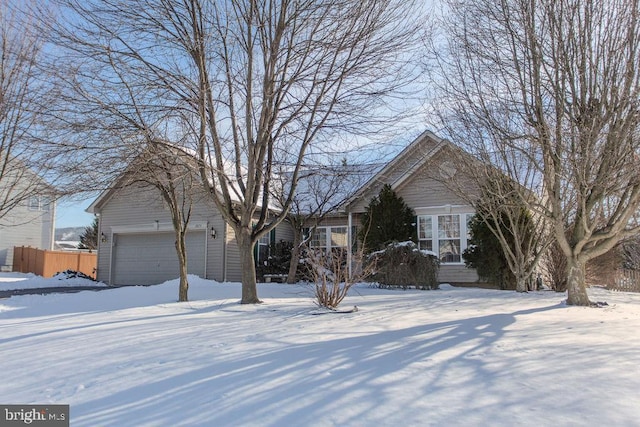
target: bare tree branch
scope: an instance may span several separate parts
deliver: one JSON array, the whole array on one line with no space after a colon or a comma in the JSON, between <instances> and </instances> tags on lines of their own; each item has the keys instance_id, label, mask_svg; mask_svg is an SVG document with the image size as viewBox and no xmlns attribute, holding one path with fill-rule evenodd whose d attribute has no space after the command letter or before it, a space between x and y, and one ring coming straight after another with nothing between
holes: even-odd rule
<instances>
[{"instance_id":1,"label":"bare tree branch","mask_svg":"<svg viewBox=\"0 0 640 427\"><path fill-rule=\"evenodd\" d=\"M538 196L532 209L548 218L556 240L567 259L569 304L589 305L584 283L584 266L587 261L610 250L619 240L640 231L640 225L633 221L640 205L640 141L638 134L640 79L640 30L638 2L621 0L586 2L575 0L513 0L460 2L450 1L450 15L443 20L444 44L435 48L437 62L431 80L439 94L440 122L450 137L480 158L489 161L525 188L533 190Z\"/></svg>"},{"instance_id":2,"label":"bare tree branch","mask_svg":"<svg viewBox=\"0 0 640 427\"><path fill-rule=\"evenodd\" d=\"M67 89L63 94L61 116L86 138L109 134L110 141L106 145L96 144L92 150L121 163L140 150L126 144L129 128L136 133L143 115L149 128L187 126L193 134L184 147L196 154L201 181L223 217L232 228L240 248L243 288L242 303L258 303L252 246L288 215L305 160L310 152L330 152L335 149L331 138L345 132L371 133L389 125L383 112L391 94L398 93L414 78L411 53L420 37L420 22L411 1L377 0L364 3L356 0L160 0L110 0L96 1L56 0L67 20L56 32L57 61L64 60ZM290 184L276 209L272 196L277 186L275 173L285 167L290 173Z\"/></svg>"}]
</instances>

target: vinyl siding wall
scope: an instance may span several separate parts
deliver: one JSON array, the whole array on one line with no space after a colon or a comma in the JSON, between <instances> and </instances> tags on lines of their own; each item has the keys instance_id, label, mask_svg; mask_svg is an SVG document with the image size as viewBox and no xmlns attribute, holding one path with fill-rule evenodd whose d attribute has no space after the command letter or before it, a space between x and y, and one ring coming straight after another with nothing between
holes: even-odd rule
<instances>
[{"instance_id":1,"label":"vinyl siding wall","mask_svg":"<svg viewBox=\"0 0 640 427\"><path fill-rule=\"evenodd\" d=\"M227 235L226 241L227 243L227 259L226 281L235 282L241 281L240 253L233 228L225 223Z\"/></svg>"},{"instance_id":2,"label":"vinyl siding wall","mask_svg":"<svg viewBox=\"0 0 640 427\"><path fill-rule=\"evenodd\" d=\"M235 234L232 228L227 224L227 276L226 280L236 282L241 280L240 255L239 249L235 238ZM289 241L289 242L293 241L293 231L290 225L284 221L276 226L275 237L275 242L282 240Z\"/></svg>"},{"instance_id":3,"label":"vinyl siding wall","mask_svg":"<svg viewBox=\"0 0 640 427\"><path fill-rule=\"evenodd\" d=\"M393 185L404 175L409 171L419 165L427 157L432 156L439 146L440 143L426 136L420 143L405 149L388 169L382 171L375 177L375 181L371 183L363 194L359 195L358 199L351 204L350 209L353 212L364 212L370 201L373 197L377 196L384 185L387 184Z\"/></svg>"},{"instance_id":4,"label":"vinyl siding wall","mask_svg":"<svg viewBox=\"0 0 640 427\"><path fill-rule=\"evenodd\" d=\"M456 170L454 176L450 179L456 179L455 184L448 185L441 174L440 166L451 158L448 147L444 146L434 151L437 145L432 141L428 141L413 150L406 152L403 158L385 173L381 175L381 180L377 182L358 200L350 206L353 217L353 226L360 226L360 214L364 212L373 197L377 196L385 183L391 184L394 190L417 215L459 214L474 213L473 209L464 199L457 195L460 188L464 188L466 192L476 191L461 171ZM470 283L478 281L477 271L465 267L463 263L457 264L441 264L439 278L440 283ZM402 176L408 169L415 169L407 176ZM425 161L424 156L430 156Z\"/></svg>"},{"instance_id":5,"label":"vinyl siding wall","mask_svg":"<svg viewBox=\"0 0 640 427\"><path fill-rule=\"evenodd\" d=\"M99 234L104 233L108 240L103 243L99 237L98 258L98 280L108 282L109 278L110 266L112 262L112 246L113 233L125 227L135 227L153 230L154 224L161 224L164 229L171 224L171 215L158 190L150 186L134 185L122 189L114 190L100 209ZM225 223L215 207L204 199L195 200L190 223L207 222L207 278L218 280L222 280L223 252L223 243L222 232L225 227ZM217 239L211 238L210 232L211 227L215 228L217 233Z\"/></svg>"},{"instance_id":6,"label":"vinyl siding wall","mask_svg":"<svg viewBox=\"0 0 640 427\"><path fill-rule=\"evenodd\" d=\"M55 202L51 201L48 211L44 211L30 210L28 206L29 201L26 200L9 212L0 222L0 269L3 271L11 271L13 264L13 246L28 246L39 249L50 250L52 249L53 230L55 222Z\"/></svg>"}]
</instances>

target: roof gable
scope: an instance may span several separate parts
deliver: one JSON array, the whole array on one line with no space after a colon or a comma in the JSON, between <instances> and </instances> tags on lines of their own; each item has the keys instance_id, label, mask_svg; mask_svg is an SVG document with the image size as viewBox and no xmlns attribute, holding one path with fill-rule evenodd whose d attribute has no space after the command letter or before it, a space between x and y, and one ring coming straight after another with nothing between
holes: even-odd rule
<instances>
[{"instance_id":1,"label":"roof gable","mask_svg":"<svg viewBox=\"0 0 640 427\"><path fill-rule=\"evenodd\" d=\"M404 148L401 152L359 189L348 201L345 205L346 210L350 210L362 203L368 204L370 198L378 194L383 185L388 184L394 189L397 188L430 161L434 155L442 149L442 147L450 143L438 137L430 131L425 131Z\"/></svg>"}]
</instances>

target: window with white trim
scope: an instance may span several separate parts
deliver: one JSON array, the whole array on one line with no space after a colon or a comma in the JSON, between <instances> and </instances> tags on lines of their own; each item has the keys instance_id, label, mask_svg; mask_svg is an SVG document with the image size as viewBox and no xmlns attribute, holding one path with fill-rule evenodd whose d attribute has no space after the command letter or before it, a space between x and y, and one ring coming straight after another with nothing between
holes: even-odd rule
<instances>
[{"instance_id":1,"label":"window with white trim","mask_svg":"<svg viewBox=\"0 0 640 427\"><path fill-rule=\"evenodd\" d=\"M463 262L462 257L463 251L467 248L469 238L467 225L473 214L465 214L421 215L417 216L417 231L420 249L429 250L437 254L439 259L442 264L459 264Z\"/></svg>"},{"instance_id":2,"label":"window with white trim","mask_svg":"<svg viewBox=\"0 0 640 427\"><path fill-rule=\"evenodd\" d=\"M310 247L326 251L343 250L347 249L347 226L323 226L319 227L316 227L310 240Z\"/></svg>"},{"instance_id":3,"label":"window with white trim","mask_svg":"<svg viewBox=\"0 0 640 427\"><path fill-rule=\"evenodd\" d=\"M432 220L432 216L418 216L417 220L418 232L418 237L420 244L420 248L426 250L433 251L433 241Z\"/></svg>"},{"instance_id":4,"label":"window with white trim","mask_svg":"<svg viewBox=\"0 0 640 427\"><path fill-rule=\"evenodd\" d=\"M31 211L38 211L49 212L50 208L51 200L49 196L38 195L34 196L31 196L28 201L28 209Z\"/></svg>"},{"instance_id":5,"label":"window with white trim","mask_svg":"<svg viewBox=\"0 0 640 427\"><path fill-rule=\"evenodd\" d=\"M461 244L460 215L439 215L437 227L438 233L438 254L439 258L442 263L457 263L461 262Z\"/></svg>"},{"instance_id":6,"label":"window with white trim","mask_svg":"<svg viewBox=\"0 0 640 427\"><path fill-rule=\"evenodd\" d=\"M261 237L256 244L257 245L256 264L259 265L266 265L269 255L270 237L270 233L267 233Z\"/></svg>"}]
</instances>

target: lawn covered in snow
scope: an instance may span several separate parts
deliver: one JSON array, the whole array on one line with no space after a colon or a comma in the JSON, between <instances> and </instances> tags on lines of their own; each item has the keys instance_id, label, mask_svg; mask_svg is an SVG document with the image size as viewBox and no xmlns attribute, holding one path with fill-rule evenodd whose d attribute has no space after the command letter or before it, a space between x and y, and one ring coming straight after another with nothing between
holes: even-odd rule
<instances>
[{"instance_id":1,"label":"lawn covered in snow","mask_svg":"<svg viewBox=\"0 0 640 427\"><path fill-rule=\"evenodd\" d=\"M191 278L190 303L177 303L177 280L150 287L130 287L72 294L26 295L0 300L0 357L4 379L0 383L0 403L71 404L71 426L620 426L637 426L640 419L640 295L590 289L592 299L610 304L602 308L567 307L563 302L565 295L547 291L528 293L446 287L436 291L401 291L374 289L363 284L352 290L343 307L359 306L357 313L316 315L311 288L304 285L259 284L260 305L239 305L240 285Z\"/></svg>"},{"instance_id":2,"label":"lawn covered in snow","mask_svg":"<svg viewBox=\"0 0 640 427\"><path fill-rule=\"evenodd\" d=\"M46 278L29 273L10 272L12 273L0 273L0 291L8 290L23 289L62 287L93 286L107 286L103 283L80 277L70 277L63 273L59 273L55 276L50 278Z\"/></svg>"}]
</instances>

